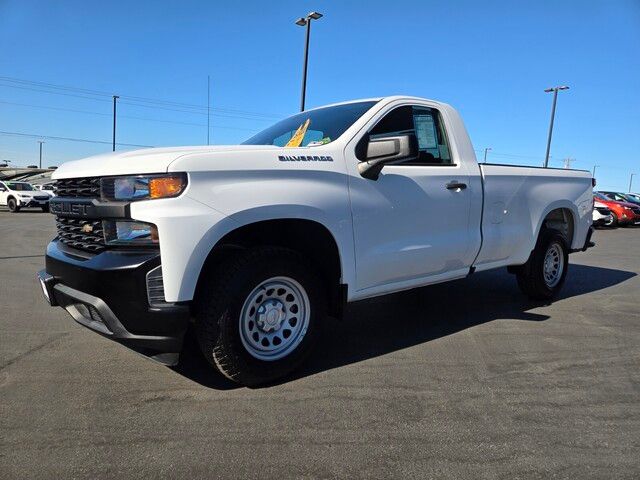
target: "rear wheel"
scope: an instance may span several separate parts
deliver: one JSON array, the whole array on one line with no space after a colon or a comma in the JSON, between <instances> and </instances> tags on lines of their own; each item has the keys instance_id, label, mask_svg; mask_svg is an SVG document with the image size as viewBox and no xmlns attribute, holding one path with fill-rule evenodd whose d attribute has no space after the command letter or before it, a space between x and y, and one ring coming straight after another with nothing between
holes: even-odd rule
<instances>
[{"instance_id":1,"label":"rear wheel","mask_svg":"<svg viewBox=\"0 0 640 480\"><path fill-rule=\"evenodd\" d=\"M535 248L527 262L517 270L517 276L518 284L523 293L533 299L544 300L553 298L561 289L565 280L568 268L568 248L566 238L557 231L549 230L544 230L541 234Z\"/></svg>"},{"instance_id":2,"label":"rear wheel","mask_svg":"<svg viewBox=\"0 0 640 480\"><path fill-rule=\"evenodd\" d=\"M14 198L10 198L7 203L7 205L9 209L12 213L16 213L20 211L20 206L18 206L17 202Z\"/></svg>"},{"instance_id":3,"label":"rear wheel","mask_svg":"<svg viewBox=\"0 0 640 480\"><path fill-rule=\"evenodd\" d=\"M209 362L228 378L244 385L253 386L274 381L288 374L302 363L310 352L325 316L326 308L326 299L321 281L312 268L298 252L278 247L260 247L244 251L213 272L199 291L196 306L196 332L201 349Z\"/></svg>"}]
</instances>

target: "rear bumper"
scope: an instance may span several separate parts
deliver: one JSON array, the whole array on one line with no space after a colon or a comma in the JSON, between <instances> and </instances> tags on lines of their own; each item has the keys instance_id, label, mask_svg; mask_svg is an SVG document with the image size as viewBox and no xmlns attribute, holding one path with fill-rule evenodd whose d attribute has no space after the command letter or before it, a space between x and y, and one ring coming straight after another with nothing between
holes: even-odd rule
<instances>
[{"instance_id":1,"label":"rear bumper","mask_svg":"<svg viewBox=\"0 0 640 480\"><path fill-rule=\"evenodd\" d=\"M594 228L592 224L589 228L587 235L585 239L584 245L580 248L570 250L570 253L580 252L582 251L583 252L587 250L587 249L595 246L595 242L591 241L591 238L593 234L594 230Z\"/></svg>"},{"instance_id":2,"label":"rear bumper","mask_svg":"<svg viewBox=\"0 0 640 480\"><path fill-rule=\"evenodd\" d=\"M167 303L159 307L151 307L147 300L146 273L160 265L159 251L106 251L96 255L88 255L82 252L83 257L74 255L74 251L54 240L47 248L46 269L38 273L45 297L51 305L63 307L78 323L104 336L166 364L176 364L190 317L190 307L188 303Z\"/></svg>"}]
</instances>

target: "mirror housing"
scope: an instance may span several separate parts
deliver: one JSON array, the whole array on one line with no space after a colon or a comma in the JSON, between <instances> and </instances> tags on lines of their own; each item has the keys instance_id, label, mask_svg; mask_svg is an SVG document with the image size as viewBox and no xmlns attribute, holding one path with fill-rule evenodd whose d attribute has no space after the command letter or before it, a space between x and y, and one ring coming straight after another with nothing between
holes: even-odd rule
<instances>
[{"instance_id":1,"label":"mirror housing","mask_svg":"<svg viewBox=\"0 0 640 480\"><path fill-rule=\"evenodd\" d=\"M372 180L377 180L384 165L394 162L414 157L418 155L418 145L417 138L412 134L407 135L391 136L374 139L369 139L366 143L366 159L358 164L358 171L362 177Z\"/></svg>"}]
</instances>

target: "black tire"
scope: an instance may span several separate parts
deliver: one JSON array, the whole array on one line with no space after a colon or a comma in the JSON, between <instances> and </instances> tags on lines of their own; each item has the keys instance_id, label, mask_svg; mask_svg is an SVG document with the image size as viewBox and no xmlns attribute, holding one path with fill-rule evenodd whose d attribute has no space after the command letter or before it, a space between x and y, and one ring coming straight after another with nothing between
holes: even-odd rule
<instances>
[{"instance_id":1,"label":"black tire","mask_svg":"<svg viewBox=\"0 0 640 480\"><path fill-rule=\"evenodd\" d=\"M17 205L17 201L13 198L9 198L11 199L8 199L7 205L11 213L16 213L20 211L20 207Z\"/></svg>"},{"instance_id":2,"label":"black tire","mask_svg":"<svg viewBox=\"0 0 640 480\"><path fill-rule=\"evenodd\" d=\"M42 211L42 212L47 213L49 212L49 205L48 204L41 207Z\"/></svg>"},{"instance_id":3,"label":"black tire","mask_svg":"<svg viewBox=\"0 0 640 480\"><path fill-rule=\"evenodd\" d=\"M327 298L322 283L312 267L299 252L279 247L258 247L242 251L215 269L205 272L204 283L199 288L195 304L196 333L200 347L208 362L229 379L247 386L258 386L284 377L300 365L310 353L325 319ZM285 277L295 280L305 291L310 306L306 334L303 330L299 341L285 357L274 360L264 360L256 357L244 346L240 331L244 304L261 283L276 277ZM257 321L258 315L254 314Z\"/></svg>"},{"instance_id":4,"label":"black tire","mask_svg":"<svg viewBox=\"0 0 640 480\"><path fill-rule=\"evenodd\" d=\"M604 223L604 227L605 226L609 228L617 228L619 224L618 221L617 215L615 213L611 212L611 216L612 218L611 222L607 223Z\"/></svg>"},{"instance_id":5,"label":"black tire","mask_svg":"<svg viewBox=\"0 0 640 480\"><path fill-rule=\"evenodd\" d=\"M517 279L518 285L522 292L530 298L537 300L548 300L554 297L561 289L564 283L568 269L568 253L569 249L565 237L557 231L544 229L541 233L535 248L527 262L518 269L517 274ZM545 280L544 269L546 253L557 246L560 250L562 259L562 270L556 284L554 281L550 286Z\"/></svg>"}]
</instances>

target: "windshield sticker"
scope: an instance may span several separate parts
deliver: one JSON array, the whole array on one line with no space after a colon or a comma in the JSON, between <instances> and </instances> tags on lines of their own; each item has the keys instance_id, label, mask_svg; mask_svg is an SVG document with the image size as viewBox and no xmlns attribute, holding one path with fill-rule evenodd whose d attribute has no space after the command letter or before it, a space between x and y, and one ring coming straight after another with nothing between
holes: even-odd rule
<instances>
[{"instance_id":1,"label":"windshield sticker","mask_svg":"<svg viewBox=\"0 0 640 480\"><path fill-rule=\"evenodd\" d=\"M300 125L295 133L291 139L287 143L284 147L300 147L310 123L310 119L307 119L304 123Z\"/></svg>"},{"instance_id":2,"label":"windshield sticker","mask_svg":"<svg viewBox=\"0 0 640 480\"><path fill-rule=\"evenodd\" d=\"M312 141L307 144L307 146L311 147L312 146L319 146L327 144L331 142L331 141L330 137L325 137L320 140L316 141Z\"/></svg>"}]
</instances>

